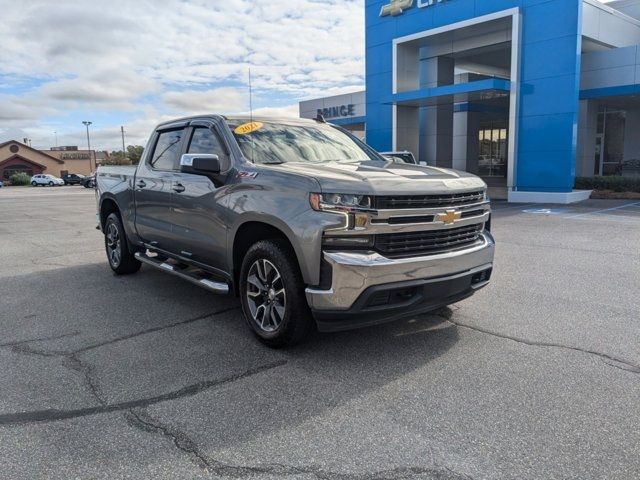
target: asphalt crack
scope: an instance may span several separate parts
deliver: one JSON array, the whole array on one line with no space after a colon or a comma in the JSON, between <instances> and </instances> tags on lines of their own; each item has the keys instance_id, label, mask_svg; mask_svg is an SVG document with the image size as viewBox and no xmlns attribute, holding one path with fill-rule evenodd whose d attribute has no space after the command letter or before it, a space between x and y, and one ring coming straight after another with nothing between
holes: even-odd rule
<instances>
[{"instance_id":1,"label":"asphalt crack","mask_svg":"<svg viewBox=\"0 0 640 480\"><path fill-rule=\"evenodd\" d=\"M437 315L459 328L464 328L488 335L526 345L540 347L555 348L588 354L595 356L606 365L626 371L634 373L640 373L640 366L630 361L601 352L585 348L563 344L555 342L547 342L530 340L520 337L504 334L480 327L473 326L456 321L452 319L452 313L450 309L447 313L438 313Z\"/></svg>"},{"instance_id":2,"label":"asphalt crack","mask_svg":"<svg viewBox=\"0 0 640 480\"><path fill-rule=\"evenodd\" d=\"M76 336L80 334L80 332L72 332L68 333L59 335L26 339L13 341L4 343L0 343L0 348L5 347L11 347L31 343L50 341L71 337ZM29 318L32 316L28 316L24 318Z\"/></svg>"},{"instance_id":3,"label":"asphalt crack","mask_svg":"<svg viewBox=\"0 0 640 480\"><path fill-rule=\"evenodd\" d=\"M256 475L269 475L278 478L302 475L310 475L321 480L409 480L421 478L428 478L434 480L473 480L471 476L455 471L448 467L402 467L380 471L350 474L327 470L317 466L297 466L275 463L252 466L226 464L205 454L194 440L184 431L155 419L144 409L129 409L125 415L128 425L147 433L157 434L171 441L178 450L186 455L198 466L205 471L218 477L237 478L252 477Z\"/></svg>"},{"instance_id":4,"label":"asphalt crack","mask_svg":"<svg viewBox=\"0 0 640 480\"><path fill-rule=\"evenodd\" d=\"M134 409L129 409L125 416L128 424L133 427L146 432L159 434L170 439L178 450L193 458L200 468L208 469L211 467L211 462L200 450L197 444L183 432L173 427L162 424L157 420L152 418L144 408L136 408Z\"/></svg>"},{"instance_id":5,"label":"asphalt crack","mask_svg":"<svg viewBox=\"0 0 640 480\"><path fill-rule=\"evenodd\" d=\"M161 326L153 327L124 336L115 338L110 340L89 345L73 351L77 354L86 352L98 348L117 343L141 336L160 331L177 327L207 319L208 318L235 310L239 309L241 307L236 306L204 314L188 319Z\"/></svg>"},{"instance_id":6,"label":"asphalt crack","mask_svg":"<svg viewBox=\"0 0 640 480\"><path fill-rule=\"evenodd\" d=\"M250 377L271 369L280 367L286 364L287 360L282 360L258 366L240 373L227 376L220 379L204 381L189 385L173 391L150 397L114 403L69 410L50 409L35 411L0 414L0 425L23 425L40 422L51 422L106 413L116 412L140 407L144 407L171 400L192 396L204 391ZM94 392L99 396L97 388Z\"/></svg>"},{"instance_id":7,"label":"asphalt crack","mask_svg":"<svg viewBox=\"0 0 640 480\"><path fill-rule=\"evenodd\" d=\"M67 355L69 367L79 372L83 375L85 384L92 395L100 405L106 405L106 401L105 401L98 385L94 379L93 373L93 369L89 364L85 363L74 353Z\"/></svg>"}]
</instances>

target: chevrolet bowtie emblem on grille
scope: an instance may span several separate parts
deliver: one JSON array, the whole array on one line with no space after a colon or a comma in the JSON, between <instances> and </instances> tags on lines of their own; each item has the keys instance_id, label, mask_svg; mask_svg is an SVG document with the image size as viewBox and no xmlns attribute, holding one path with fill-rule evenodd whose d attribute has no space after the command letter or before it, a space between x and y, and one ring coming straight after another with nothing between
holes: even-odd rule
<instances>
[{"instance_id":1,"label":"chevrolet bowtie emblem on grille","mask_svg":"<svg viewBox=\"0 0 640 480\"><path fill-rule=\"evenodd\" d=\"M413 6L413 0L391 0L389 4L383 6L381 10L380 15L382 17L391 15L392 16L397 16L401 14L406 10Z\"/></svg>"},{"instance_id":2,"label":"chevrolet bowtie emblem on grille","mask_svg":"<svg viewBox=\"0 0 640 480\"><path fill-rule=\"evenodd\" d=\"M456 220L461 218L461 212L454 210L446 210L446 212L445 213L441 213L436 216L437 221L441 221L448 225L453 224Z\"/></svg>"}]
</instances>

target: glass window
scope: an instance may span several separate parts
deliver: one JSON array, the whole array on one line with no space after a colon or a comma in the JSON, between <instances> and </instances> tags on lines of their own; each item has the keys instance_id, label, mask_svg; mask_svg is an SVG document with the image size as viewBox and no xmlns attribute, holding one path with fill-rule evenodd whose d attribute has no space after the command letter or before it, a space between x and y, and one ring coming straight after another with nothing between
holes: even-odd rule
<instances>
[{"instance_id":1,"label":"glass window","mask_svg":"<svg viewBox=\"0 0 640 480\"><path fill-rule=\"evenodd\" d=\"M379 161L386 160L358 140L339 129L328 124L306 125L300 125L283 123L255 122L259 126L247 133L238 133L234 130L243 122L230 121L229 125L245 157L256 163L269 164L276 164L290 162L308 162L312 163L333 162L350 162L374 160Z\"/></svg>"},{"instance_id":2,"label":"glass window","mask_svg":"<svg viewBox=\"0 0 640 480\"><path fill-rule=\"evenodd\" d=\"M161 170L173 170L176 168L181 139L184 134L184 129L174 130L161 132L158 137L152 159L150 163L153 168Z\"/></svg>"},{"instance_id":3,"label":"glass window","mask_svg":"<svg viewBox=\"0 0 640 480\"><path fill-rule=\"evenodd\" d=\"M205 154L215 154L222 160L228 156L226 150L217 134L208 128L204 127L196 127L193 132L188 150L188 153L192 153L196 154L200 153Z\"/></svg>"}]
</instances>

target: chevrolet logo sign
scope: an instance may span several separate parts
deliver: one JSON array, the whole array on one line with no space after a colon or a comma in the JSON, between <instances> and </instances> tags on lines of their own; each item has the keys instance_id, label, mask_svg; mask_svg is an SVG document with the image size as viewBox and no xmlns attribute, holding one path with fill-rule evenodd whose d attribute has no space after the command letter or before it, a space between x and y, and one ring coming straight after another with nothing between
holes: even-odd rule
<instances>
[{"instance_id":1,"label":"chevrolet logo sign","mask_svg":"<svg viewBox=\"0 0 640 480\"><path fill-rule=\"evenodd\" d=\"M452 224L457 220L461 218L461 212L454 210L447 210L445 211L447 212L436 215L436 219L437 221L441 221L448 225Z\"/></svg>"},{"instance_id":2,"label":"chevrolet logo sign","mask_svg":"<svg viewBox=\"0 0 640 480\"><path fill-rule=\"evenodd\" d=\"M413 0L391 0L389 4L383 6L380 13L380 17L389 16L397 16L401 14L406 10L413 6Z\"/></svg>"}]
</instances>

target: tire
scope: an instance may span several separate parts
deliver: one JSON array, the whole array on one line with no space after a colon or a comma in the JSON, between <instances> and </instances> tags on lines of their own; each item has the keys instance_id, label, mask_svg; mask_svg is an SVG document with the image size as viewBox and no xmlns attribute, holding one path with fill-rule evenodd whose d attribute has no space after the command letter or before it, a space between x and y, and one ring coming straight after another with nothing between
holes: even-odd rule
<instances>
[{"instance_id":1,"label":"tire","mask_svg":"<svg viewBox=\"0 0 640 480\"><path fill-rule=\"evenodd\" d=\"M37 187L38 184L36 183L38 182L32 181L31 184L33 187Z\"/></svg>"},{"instance_id":2,"label":"tire","mask_svg":"<svg viewBox=\"0 0 640 480\"><path fill-rule=\"evenodd\" d=\"M304 340L316 329L306 299L302 277L299 267L295 260L296 256L289 245L283 240L275 239L260 241L251 246L244 257L239 278L241 300L244 317L250 328L262 342L271 347L276 348L294 345Z\"/></svg>"},{"instance_id":3,"label":"tire","mask_svg":"<svg viewBox=\"0 0 640 480\"><path fill-rule=\"evenodd\" d=\"M136 272L141 268L141 263L135 258L134 253L130 251L123 225L119 215L112 213L107 218L104 229L105 237L105 249L110 268L118 275L131 274Z\"/></svg>"},{"instance_id":4,"label":"tire","mask_svg":"<svg viewBox=\"0 0 640 480\"><path fill-rule=\"evenodd\" d=\"M53 185L55 184L51 181L47 184L51 187L55 186Z\"/></svg>"}]
</instances>

